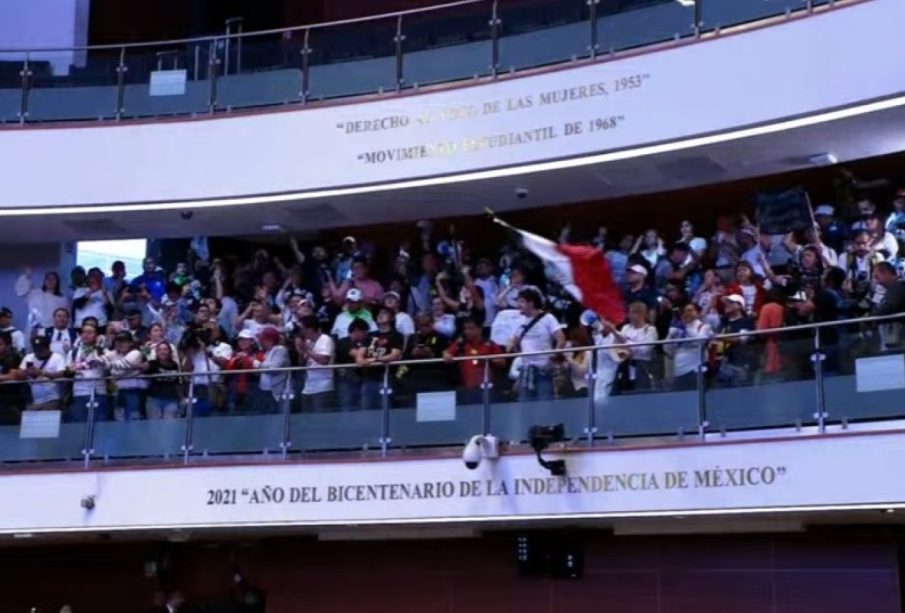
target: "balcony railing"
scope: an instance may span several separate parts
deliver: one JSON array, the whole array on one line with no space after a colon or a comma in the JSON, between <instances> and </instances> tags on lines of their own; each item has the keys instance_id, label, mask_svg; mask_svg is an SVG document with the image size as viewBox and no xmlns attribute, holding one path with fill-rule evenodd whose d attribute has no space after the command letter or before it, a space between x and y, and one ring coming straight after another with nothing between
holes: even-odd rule
<instances>
[{"instance_id":1,"label":"balcony railing","mask_svg":"<svg viewBox=\"0 0 905 613\"><path fill-rule=\"evenodd\" d=\"M674 441L715 440L735 431L778 429L818 436L852 423L905 417L901 401L905 380L905 314L798 326L703 338L673 338L648 345L613 345L566 349L548 353L456 358L452 363L442 360L402 361L375 367L349 366L181 374L180 400L157 412L165 403L129 404L149 392L122 392L135 386L136 378L94 380L78 377L72 406L63 410L58 433L52 423L58 414L44 413L52 424L0 426L0 459L6 467L45 466L89 468L110 463L203 463L208 460L248 461L253 458L288 459L321 452L344 452L379 458L413 449L459 445L477 433L492 433L503 441L524 442L530 425L562 423L574 446L594 447L643 436ZM336 391L323 403L314 403L302 393L306 374L332 372ZM469 387L456 386L447 376L464 365L472 371ZM520 381L512 366L513 359L540 364L540 370L522 369ZM269 374L272 391L262 391L259 383L248 378ZM582 353L584 367L565 372L565 364ZM674 377L664 367L664 356L672 356ZM624 348L633 351L633 357L620 362ZM574 385L554 385L562 375ZM512 390L520 382L521 396ZM147 384L155 377L139 377Z\"/></svg>"},{"instance_id":2,"label":"balcony railing","mask_svg":"<svg viewBox=\"0 0 905 613\"><path fill-rule=\"evenodd\" d=\"M731 27L765 19L783 18L832 5L829 0L632 0L463 0L427 8L358 19L250 33L243 33L241 19L228 19L223 35L135 44L49 49L0 49L0 124L57 121L96 121L211 114L246 108L293 105L350 96L397 93L448 82L499 78L518 71L568 62L591 61L631 49L713 35Z\"/></svg>"}]
</instances>

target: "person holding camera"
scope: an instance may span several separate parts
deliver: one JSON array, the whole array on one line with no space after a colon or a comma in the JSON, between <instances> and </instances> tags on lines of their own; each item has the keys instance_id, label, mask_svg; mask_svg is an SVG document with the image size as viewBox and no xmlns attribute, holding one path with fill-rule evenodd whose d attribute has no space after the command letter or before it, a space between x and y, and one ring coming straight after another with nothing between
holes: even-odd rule
<instances>
[{"instance_id":1,"label":"person holding camera","mask_svg":"<svg viewBox=\"0 0 905 613\"><path fill-rule=\"evenodd\" d=\"M566 340L562 326L555 317L544 310L544 300L539 290L533 287L526 287L519 292L517 303L521 316L518 332L511 340L507 348L510 352L525 353L541 352L565 348ZM536 400L550 400L554 399L553 364L561 358L556 355L519 356L519 366L517 388L519 401Z\"/></svg>"},{"instance_id":2,"label":"person holding camera","mask_svg":"<svg viewBox=\"0 0 905 613\"><path fill-rule=\"evenodd\" d=\"M95 402L94 421L101 421L109 419L110 401L108 397L104 363L101 357L103 353L103 345L96 324L85 321L81 327L78 343L66 356L67 373L71 373L73 377L72 402L70 408L70 420L74 422L83 422L87 420L89 404L93 393Z\"/></svg>"}]
</instances>

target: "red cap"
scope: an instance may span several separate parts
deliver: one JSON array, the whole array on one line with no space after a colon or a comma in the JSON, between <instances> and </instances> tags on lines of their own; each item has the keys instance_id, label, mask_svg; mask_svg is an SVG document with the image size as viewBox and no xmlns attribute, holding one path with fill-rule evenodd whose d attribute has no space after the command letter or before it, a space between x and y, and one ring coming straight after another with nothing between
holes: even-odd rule
<instances>
[{"instance_id":1,"label":"red cap","mask_svg":"<svg viewBox=\"0 0 905 613\"><path fill-rule=\"evenodd\" d=\"M260 332L259 336L262 341L267 340L274 343L278 342L280 338L280 334L275 328L271 327L266 327Z\"/></svg>"}]
</instances>

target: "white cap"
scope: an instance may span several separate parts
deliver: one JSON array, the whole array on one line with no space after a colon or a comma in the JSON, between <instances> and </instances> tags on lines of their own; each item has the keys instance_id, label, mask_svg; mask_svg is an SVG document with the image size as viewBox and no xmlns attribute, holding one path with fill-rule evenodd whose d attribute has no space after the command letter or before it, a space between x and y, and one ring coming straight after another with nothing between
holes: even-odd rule
<instances>
[{"instance_id":1,"label":"white cap","mask_svg":"<svg viewBox=\"0 0 905 613\"><path fill-rule=\"evenodd\" d=\"M647 269L642 265L638 264L634 264L628 268L628 272L633 272L641 275L646 277L648 273Z\"/></svg>"},{"instance_id":2,"label":"white cap","mask_svg":"<svg viewBox=\"0 0 905 613\"><path fill-rule=\"evenodd\" d=\"M831 205L824 204L817 207L814 211L814 216L834 216L834 209Z\"/></svg>"},{"instance_id":3,"label":"white cap","mask_svg":"<svg viewBox=\"0 0 905 613\"><path fill-rule=\"evenodd\" d=\"M256 340L255 334L251 330L247 329L243 329L238 333L237 338L242 339L252 340Z\"/></svg>"},{"instance_id":4,"label":"white cap","mask_svg":"<svg viewBox=\"0 0 905 613\"><path fill-rule=\"evenodd\" d=\"M744 297L738 294L731 294L722 298L726 302L733 302L745 308L746 304Z\"/></svg>"},{"instance_id":5,"label":"white cap","mask_svg":"<svg viewBox=\"0 0 905 613\"><path fill-rule=\"evenodd\" d=\"M354 302L360 302L362 299L362 293L359 289L355 288L350 288L347 292L345 297L347 301Z\"/></svg>"}]
</instances>

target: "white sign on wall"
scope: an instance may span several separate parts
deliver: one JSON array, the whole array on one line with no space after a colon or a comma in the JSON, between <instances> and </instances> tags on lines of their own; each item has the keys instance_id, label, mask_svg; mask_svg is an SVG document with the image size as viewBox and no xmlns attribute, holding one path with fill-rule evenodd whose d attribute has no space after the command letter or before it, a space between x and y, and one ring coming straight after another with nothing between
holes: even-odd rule
<instances>
[{"instance_id":1,"label":"white sign on wall","mask_svg":"<svg viewBox=\"0 0 905 613\"><path fill-rule=\"evenodd\" d=\"M905 4L900 0L870 0L747 32L704 40L698 43L524 77L505 77L495 82L333 106L201 120L66 128L0 131L1 208L60 205L165 201L295 192L470 172L669 142L844 107L905 92L905 41L899 24L905 23ZM53 169L54 181L43 180L48 169ZM834 61L827 61L827 49L833 49ZM102 168L104 181L94 180Z\"/></svg>"},{"instance_id":2,"label":"white sign on wall","mask_svg":"<svg viewBox=\"0 0 905 613\"><path fill-rule=\"evenodd\" d=\"M842 508L867 505L884 506L905 504L905 480L899 479L899 468L905 461L905 433L840 435L764 442L727 443L647 449L576 452L562 455L568 466L568 477L551 477L530 454L505 456L495 461L484 460L476 470L468 470L458 458L447 459L322 463L290 463L264 466L115 470L92 473L30 474L0 478L0 533L122 530L251 525L321 525L422 523L533 519L551 517L567 518L780 511L807 508ZM87 511L80 501L93 496L95 507Z\"/></svg>"}]
</instances>

